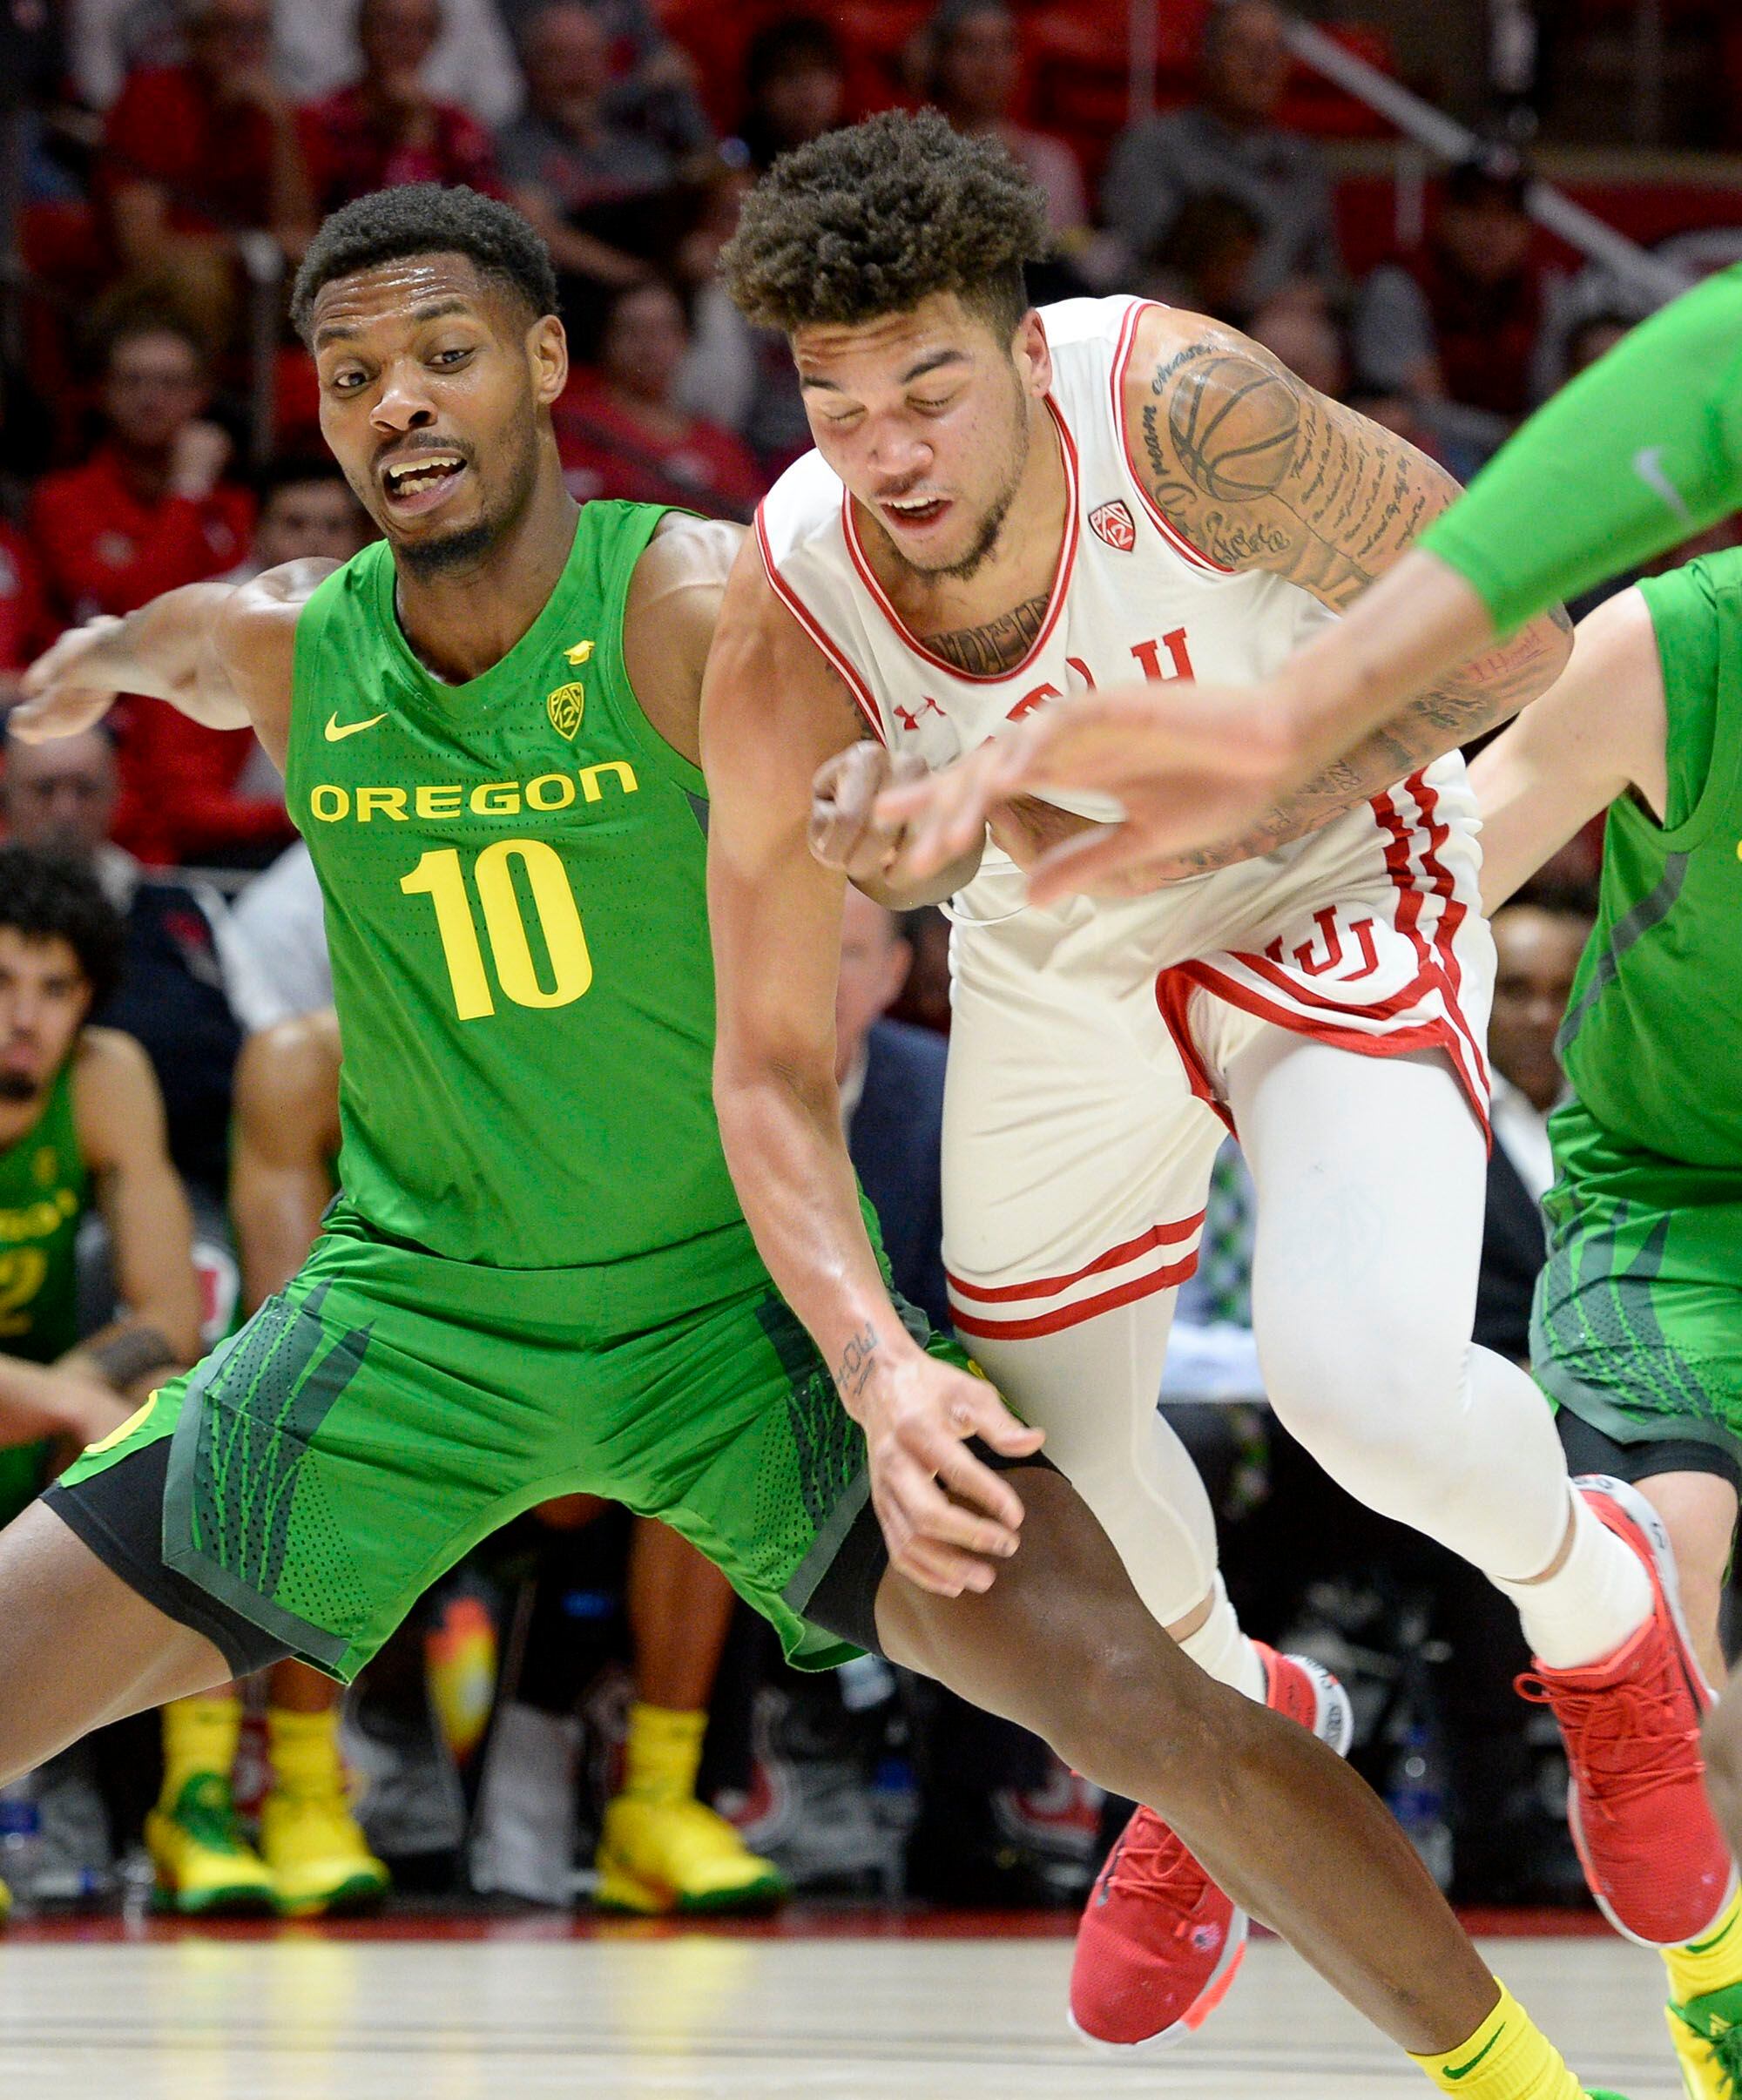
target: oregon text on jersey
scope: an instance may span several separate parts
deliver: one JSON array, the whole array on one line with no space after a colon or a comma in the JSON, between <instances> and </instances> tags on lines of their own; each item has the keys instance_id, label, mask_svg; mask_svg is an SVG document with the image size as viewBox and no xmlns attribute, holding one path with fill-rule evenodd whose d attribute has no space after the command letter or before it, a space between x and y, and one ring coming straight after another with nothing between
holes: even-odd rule
<instances>
[{"instance_id":1,"label":"oregon text on jersey","mask_svg":"<svg viewBox=\"0 0 1742 2100\"><path fill-rule=\"evenodd\" d=\"M500 780L456 783L347 787L330 783L316 785L309 791L309 812L320 822L369 821L377 817L404 823L413 814L421 820L437 821L463 816L517 816L524 810L552 814L575 804L577 793L585 804L602 801L607 776L614 779L621 794L632 794L640 791L636 774L627 760L611 760L566 772L544 773L523 782Z\"/></svg>"}]
</instances>

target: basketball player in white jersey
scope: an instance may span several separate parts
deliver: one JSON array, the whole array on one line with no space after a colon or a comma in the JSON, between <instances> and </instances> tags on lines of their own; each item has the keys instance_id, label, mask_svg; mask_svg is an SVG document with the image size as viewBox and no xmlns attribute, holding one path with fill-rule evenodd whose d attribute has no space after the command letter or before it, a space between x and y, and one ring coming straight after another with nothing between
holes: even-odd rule
<instances>
[{"instance_id":1,"label":"basketball player in white jersey","mask_svg":"<svg viewBox=\"0 0 1742 2100\"><path fill-rule=\"evenodd\" d=\"M1549 1414L1525 1374L1469 1343L1482 1219L1491 945L1480 911L1474 808L1456 758L1413 771L1418 753L1509 715L1550 683L1567 655L1563 622L1543 618L1390 722L1351 762L1156 895L1030 908L1022 863L1111 807L1004 806L984 847L952 872L954 1017L945 1131L945 1251L956 1322L1000 1390L1097 1511L1153 1613L1212 1674L1314 1719L1313 1688L1242 1636L1216 1574L1212 1524L1200 1484L1154 1410L1174 1287L1193 1265L1212 1154L1236 1124L1259 1188L1254 1326L1278 1415L1358 1496L1461 1550L1519 1603L1577 1778L1576 1828L1594 1889L1622 1929L1658 1942L1694 1938L1725 1906L1732 1868L1699 1785L1698 1680L1649 1510L1618 1484L1571 1489ZM764 1256L868 1432L874 1498L896 1563L915 1580L952 1591L988 1587L1021 1519L1015 1496L962 1446L961 1393L905 1339L861 1226L833 1094L831 1014L842 868L902 881L902 841L865 821L868 786L904 767L940 768L1032 710L1132 676L1255 681L1388 566L1456 492L1447 476L1393 436L1313 394L1243 336L1201 319L1122 299L1027 307L1021 266L1043 251L1043 202L997 147L959 138L937 118L889 116L831 135L782 161L750 198L725 268L740 307L790 334L816 444L767 497L727 592L703 712L720 1026L716 1093L728 1156ZM1157 1818L1139 1813L1097 1886L1079 1941L1071 2013L1090 2036L1124 2048L1181 2038L1219 1999L1237 1964L1246 1923ZM1505 2083L1496 2100L1533 2100L1547 2085Z\"/></svg>"}]
</instances>

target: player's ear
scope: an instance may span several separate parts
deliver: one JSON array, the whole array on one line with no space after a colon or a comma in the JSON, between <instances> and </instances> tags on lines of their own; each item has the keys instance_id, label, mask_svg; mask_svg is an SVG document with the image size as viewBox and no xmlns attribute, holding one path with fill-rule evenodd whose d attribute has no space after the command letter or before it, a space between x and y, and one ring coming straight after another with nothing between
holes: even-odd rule
<instances>
[{"instance_id":1,"label":"player's ear","mask_svg":"<svg viewBox=\"0 0 1742 2100\"><path fill-rule=\"evenodd\" d=\"M1017 327L1013 343L1013 354L1023 376L1025 390L1037 399L1050 392L1053 382L1053 368L1043 321L1037 309L1030 307Z\"/></svg>"},{"instance_id":2,"label":"player's ear","mask_svg":"<svg viewBox=\"0 0 1742 2100\"><path fill-rule=\"evenodd\" d=\"M565 332L560 318L546 314L534 323L527 334L526 348L533 377L535 395L540 405L550 406L560 397L567 382L569 361Z\"/></svg>"}]
</instances>

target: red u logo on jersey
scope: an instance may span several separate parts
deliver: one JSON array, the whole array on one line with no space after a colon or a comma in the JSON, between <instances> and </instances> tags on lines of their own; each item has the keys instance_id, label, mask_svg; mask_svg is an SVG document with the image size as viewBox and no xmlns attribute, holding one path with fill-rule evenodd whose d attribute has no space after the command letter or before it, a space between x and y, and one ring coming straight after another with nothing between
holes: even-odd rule
<instances>
[{"instance_id":1,"label":"red u logo on jersey","mask_svg":"<svg viewBox=\"0 0 1742 2100\"><path fill-rule=\"evenodd\" d=\"M1315 978L1338 971L1346 954L1336 907L1326 907L1313 915L1324 946L1320 953L1311 940L1293 949L1293 962L1302 974ZM1373 934L1374 920L1368 915L1351 922L1348 930L1359 944L1361 953L1361 967L1343 972L1342 982L1352 982L1377 969L1378 958ZM1286 960L1280 936L1270 943L1264 953L1275 964L1285 967Z\"/></svg>"}]
</instances>

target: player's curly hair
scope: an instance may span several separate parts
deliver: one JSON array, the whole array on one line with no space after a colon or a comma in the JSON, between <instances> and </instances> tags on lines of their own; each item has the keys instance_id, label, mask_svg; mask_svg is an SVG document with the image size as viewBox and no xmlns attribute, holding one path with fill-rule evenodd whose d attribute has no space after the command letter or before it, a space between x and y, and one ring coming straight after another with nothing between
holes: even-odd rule
<instances>
[{"instance_id":1,"label":"player's curly hair","mask_svg":"<svg viewBox=\"0 0 1742 2100\"><path fill-rule=\"evenodd\" d=\"M320 291L329 282L395 260L433 253L459 253L469 259L482 274L509 289L524 303L533 319L557 312L559 295L549 247L528 221L510 206L463 186L408 184L367 195L343 206L325 220L308 247L296 277L291 301L291 319L305 341L309 339L314 304Z\"/></svg>"},{"instance_id":2,"label":"player's curly hair","mask_svg":"<svg viewBox=\"0 0 1742 2100\"><path fill-rule=\"evenodd\" d=\"M935 111L888 112L823 136L782 156L745 200L738 231L721 253L721 269L733 299L751 321L787 332L809 325L854 325L910 309L933 293L953 292L1005 334L1014 330L1028 307L1023 267L1045 258L1050 248L1044 195L999 142L960 135Z\"/></svg>"},{"instance_id":3,"label":"player's curly hair","mask_svg":"<svg viewBox=\"0 0 1742 2100\"><path fill-rule=\"evenodd\" d=\"M125 923L87 863L67 856L10 844L0 846L0 928L10 928L32 942L58 936L72 949L91 990L92 1009L100 1007L120 982L125 941Z\"/></svg>"}]
</instances>

